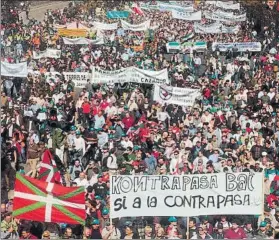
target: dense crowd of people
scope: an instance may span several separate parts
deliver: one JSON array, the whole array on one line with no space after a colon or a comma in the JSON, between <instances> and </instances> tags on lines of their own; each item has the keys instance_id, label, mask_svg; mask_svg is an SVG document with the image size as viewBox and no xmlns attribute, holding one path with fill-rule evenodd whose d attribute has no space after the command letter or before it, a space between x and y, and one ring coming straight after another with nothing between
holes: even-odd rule
<instances>
[{"instance_id":1,"label":"dense crowd of people","mask_svg":"<svg viewBox=\"0 0 279 240\"><path fill-rule=\"evenodd\" d=\"M61 10L47 11L44 21L40 22L33 18L24 22L14 10L13 16L1 21L1 61L11 63L28 62L28 78L1 77L2 90L1 99L1 238L46 239L72 239L76 238L91 239L258 239L279 239L279 167L278 163L279 145L279 37L278 11L274 0L256 7L241 5L240 13L247 12L247 21L235 24L240 27L239 33L195 34L188 38L194 31L194 22L174 19L169 11L144 10L144 14L136 14L125 1L104 1L96 6L94 0L82 3L73 3ZM264 172L265 209L262 216L194 216L189 219L181 217L143 217L114 219L110 224L110 205L109 178L110 174L133 175L162 175L209 174L219 172ZM47 148L51 151L62 178L62 184L66 186L84 186L86 190L86 226L68 224L46 223L17 219L12 216L15 178L17 172L38 179L43 153ZM131 83L122 85L91 84L89 81L83 89L76 88L74 81L64 79L62 72L89 72L93 65L109 71L130 66L157 71L167 67L172 86L201 88L202 97L192 106L163 105L152 100L152 85ZM91 28L94 21L111 23L116 21L105 18L105 12L112 10L131 10L127 22L139 24L150 18L152 31L144 32L121 31L120 27L116 30L102 31L105 41L104 45L65 45L55 26L76 22ZM213 42L262 42L262 52L220 52L211 48ZM201 52L190 49L182 53L167 53L165 44L171 41L205 41L208 49ZM44 51L47 47L61 50L61 58L33 59L33 51ZM195 9L215 11L216 6L197 1ZM143 51L137 52L128 47L144 43ZM98 32L90 30L87 38L96 39ZM257 12L263 14L264 18L260 20ZM211 20L203 19L205 25Z\"/></svg>"}]
</instances>

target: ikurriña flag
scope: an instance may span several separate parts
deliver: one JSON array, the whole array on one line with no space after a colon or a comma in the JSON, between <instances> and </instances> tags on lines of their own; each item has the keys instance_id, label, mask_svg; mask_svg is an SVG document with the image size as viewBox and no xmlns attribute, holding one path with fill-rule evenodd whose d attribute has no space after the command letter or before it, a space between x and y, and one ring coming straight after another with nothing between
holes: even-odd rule
<instances>
[{"instance_id":1,"label":"ikurri\u00f1a flag","mask_svg":"<svg viewBox=\"0 0 279 240\"><path fill-rule=\"evenodd\" d=\"M49 149L48 149L44 151L43 156L42 162L40 164L40 169L38 179L48 182L59 183L61 182L61 175L58 169L51 153Z\"/></svg>"},{"instance_id":2,"label":"ikurri\u00f1a flag","mask_svg":"<svg viewBox=\"0 0 279 240\"><path fill-rule=\"evenodd\" d=\"M85 195L84 187L65 187L54 183L37 180L17 173L14 192L14 197L13 216L19 219L23 219L44 222L64 223L73 224L84 224L86 216L85 207Z\"/></svg>"}]
</instances>

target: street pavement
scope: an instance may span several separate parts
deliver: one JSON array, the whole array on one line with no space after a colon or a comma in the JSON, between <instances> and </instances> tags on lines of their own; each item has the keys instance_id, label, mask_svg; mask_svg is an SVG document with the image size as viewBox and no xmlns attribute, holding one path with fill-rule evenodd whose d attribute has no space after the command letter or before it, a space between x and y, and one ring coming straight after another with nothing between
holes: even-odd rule
<instances>
[{"instance_id":1,"label":"street pavement","mask_svg":"<svg viewBox=\"0 0 279 240\"><path fill-rule=\"evenodd\" d=\"M30 19L33 18L39 21L43 21L44 19L44 15L47 10L50 9L50 10L61 9L65 7L67 7L70 2L71 1L49 1L37 2L33 2L31 1L29 16ZM28 22L27 18L26 20L26 15L25 11L19 14L21 18L22 16L24 23Z\"/></svg>"}]
</instances>

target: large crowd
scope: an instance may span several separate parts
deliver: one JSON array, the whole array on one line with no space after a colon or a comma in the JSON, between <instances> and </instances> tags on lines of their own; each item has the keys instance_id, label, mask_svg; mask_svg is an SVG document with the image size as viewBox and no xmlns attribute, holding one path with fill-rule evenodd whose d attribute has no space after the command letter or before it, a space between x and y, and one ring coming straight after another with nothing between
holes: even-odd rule
<instances>
[{"instance_id":1,"label":"large crowd","mask_svg":"<svg viewBox=\"0 0 279 240\"><path fill-rule=\"evenodd\" d=\"M43 22L32 19L24 22L14 9L10 17L1 21L1 61L9 63L28 62L28 78L1 77L1 238L46 239L72 239L76 238L91 239L272 239L279 239L279 167L278 163L279 145L279 35L279 13L274 0L257 6L241 6L240 13L247 12L247 21L239 23L239 33L193 34L189 42L207 41L207 49L201 52L191 50L181 53L167 53L165 45L171 41L181 41L193 33L194 22L174 19L168 11L149 10L140 15L131 11L126 21L135 24L144 22L148 16L154 30L146 37L146 32L123 31L119 28L102 32L105 41L104 45L65 45L55 26L77 22L91 28L94 21L111 23L116 21L105 18L105 13L110 10L131 10L131 6L125 1L103 1L96 6L95 0L82 3L71 3L68 7L46 12ZM263 215L247 216L240 215L218 216L192 216L188 222L186 217L130 217L110 220L110 208L109 175L166 175L209 174L219 172L264 172L265 207ZM13 191L17 172L38 179L43 152L47 149L51 150L62 178L62 184L66 186L84 186L86 190L86 226L65 224L45 223L13 218ZM153 100L152 85L144 84L107 85L87 83L83 89L78 89L73 81L64 79L62 72L89 72L92 65L111 70L132 66L156 71L167 68L171 85L178 87L193 87L201 89L201 96L193 106L163 105ZM212 42L262 42L262 52L222 52L211 48ZM33 51L44 51L47 47L61 50L61 58L33 59ZM196 1L195 9L214 11L216 7L202 1ZM144 41L143 51L135 52L128 47ZM95 31L90 31L87 37L94 40L99 34ZM211 20L202 19L207 25ZM48 72L53 72L50 78Z\"/></svg>"}]
</instances>

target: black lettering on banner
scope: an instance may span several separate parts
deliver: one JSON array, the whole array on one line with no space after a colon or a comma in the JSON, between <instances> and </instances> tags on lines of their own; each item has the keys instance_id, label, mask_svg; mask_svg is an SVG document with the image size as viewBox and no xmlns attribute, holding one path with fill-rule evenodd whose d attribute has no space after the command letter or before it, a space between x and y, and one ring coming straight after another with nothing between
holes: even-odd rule
<instances>
[{"instance_id":1,"label":"black lettering on banner","mask_svg":"<svg viewBox=\"0 0 279 240\"><path fill-rule=\"evenodd\" d=\"M198 196L192 196L193 205L192 206L193 208L197 208L198 205L197 205L199 202L200 195L196 195Z\"/></svg>"},{"instance_id":2,"label":"black lettering on banner","mask_svg":"<svg viewBox=\"0 0 279 240\"><path fill-rule=\"evenodd\" d=\"M162 176L161 189L162 190L166 190L170 189L170 186L168 185L169 177L167 176Z\"/></svg>"},{"instance_id":3,"label":"black lettering on banner","mask_svg":"<svg viewBox=\"0 0 279 240\"><path fill-rule=\"evenodd\" d=\"M147 205L150 209L151 206L152 208L157 207L157 198L156 197L152 197L148 196L147 201Z\"/></svg>"},{"instance_id":4,"label":"black lettering on banner","mask_svg":"<svg viewBox=\"0 0 279 240\"><path fill-rule=\"evenodd\" d=\"M251 206L250 205L250 196L251 195L247 194L245 195L244 196L243 205ZM247 205L246 203L247 201Z\"/></svg>"},{"instance_id":5,"label":"black lettering on banner","mask_svg":"<svg viewBox=\"0 0 279 240\"><path fill-rule=\"evenodd\" d=\"M166 198L165 196L164 202L167 207L174 207L175 205L175 204L174 202L171 206L171 199L173 199L173 196L167 196Z\"/></svg>"},{"instance_id":6,"label":"black lettering on banner","mask_svg":"<svg viewBox=\"0 0 279 240\"><path fill-rule=\"evenodd\" d=\"M148 180L145 176L144 178L140 176L135 176L134 179L134 183L135 187L134 188L134 192L137 192L139 189L140 187L140 191L146 191L147 181Z\"/></svg>"},{"instance_id":7,"label":"black lettering on banner","mask_svg":"<svg viewBox=\"0 0 279 240\"><path fill-rule=\"evenodd\" d=\"M234 191L237 187L237 183L235 181L236 176L235 175L231 173L227 173L226 176L226 191L229 192Z\"/></svg>"},{"instance_id":8,"label":"black lettering on banner","mask_svg":"<svg viewBox=\"0 0 279 240\"><path fill-rule=\"evenodd\" d=\"M183 180L182 183L183 181L182 187L182 191L186 191L187 187L187 185L191 182L191 178L187 176L183 176Z\"/></svg>"},{"instance_id":9,"label":"black lettering on banner","mask_svg":"<svg viewBox=\"0 0 279 240\"><path fill-rule=\"evenodd\" d=\"M191 188L190 187L191 190L195 189L199 189L199 177L194 176L192 177Z\"/></svg>"},{"instance_id":10,"label":"black lettering on banner","mask_svg":"<svg viewBox=\"0 0 279 240\"><path fill-rule=\"evenodd\" d=\"M219 209L222 203L224 203L226 198L224 196L218 195L217 198L217 208Z\"/></svg>"},{"instance_id":11,"label":"black lettering on banner","mask_svg":"<svg viewBox=\"0 0 279 240\"><path fill-rule=\"evenodd\" d=\"M237 205L242 205L241 196L238 194L237 193L234 197L234 204Z\"/></svg>"},{"instance_id":12,"label":"black lettering on banner","mask_svg":"<svg viewBox=\"0 0 279 240\"><path fill-rule=\"evenodd\" d=\"M112 182L111 180L112 189L111 187L112 191L112 194L120 194L120 190L119 188L120 182L122 178L121 176L112 176Z\"/></svg>"},{"instance_id":13,"label":"black lettering on banner","mask_svg":"<svg viewBox=\"0 0 279 240\"><path fill-rule=\"evenodd\" d=\"M151 184L151 190L155 190L156 189L156 185L157 181L161 180L160 179L160 176L155 176L157 177L150 177L149 180L150 178L152 183Z\"/></svg>"},{"instance_id":14,"label":"black lettering on banner","mask_svg":"<svg viewBox=\"0 0 279 240\"><path fill-rule=\"evenodd\" d=\"M249 190L249 191L253 191L254 190L253 181L253 174L250 174L248 175L244 173L239 174L237 177L232 173L226 173L226 191L229 192L236 191L234 190L241 191L246 191L247 187Z\"/></svg>"},{"instance_id":15,"label":"black lettering on banner","mask_svg":"<svg viewBox=\"0 0 279 240\"><path fill-rule=\"evenodd\" d=\"M120 211L123 207L123 209L127 209L126 204L126 198L124 195L123 199L119 198L117 198L114 202L114 211Z\"/></svg>"},{"instance_id":16,"label":"black lettering on banner","mask_svg":"<svg viewBox=\"0 0 279 240\"><path fill-rule=\"evenodd\" d=\"M192 205L192 198L193 197L189 196L190 197L184 196L184 207L187 202L187 204L190 208Z\"/></svg>"},{"instance_id":17,"label":"black lettering on banner","mask_svg":"<svg viewBox=\"0 0 279 240\"><path fill-rule=\"evenodd\" d=\"M226 200L224 206L225 208L230 201L230 206L233 206L234 205L233 202L234 204L233 200L233 198L234 200L233 195L228 195L226 196Z\"/></svg>"},{"instance_id":18,"label":"black lettering on banner","mask_svg":"<svg viewBox=\"0 0 279 240\"><path fill-rule=\"evenodd\" d=\"M251 173L250 173L248 177L248 190L250 191L254 191L253 180L253 179L255 175Z\"/></svg>"},{"instance_id":19,"label":"black lettering on banner","mask_svg":"<svg viewBox=\"0 0 279 240\"><path fill-rule=\"evenodd\" d=\"M134 199L133 208L141 208L141 198L140 197L137 197Z\"/></svg>"},{"instance_id":20,"label":"black lettering on banner","mask_svg":"<svg viewBox=\"0 0 279 240\"><path fill-rule=\"evenodd\" d=\"M175 199L175 205L178 207L180 207L184 205L184 202L181 196L176 196Z\"/></svg>"},{"instance_id":21,"label":"black lettering on banner","mask_svg":"<svg viewBox=\"0 0 279 240\"><path fill-rule=\"evenodd\" d=\"M204 204L204 202L205 198L201 196L199 198L199 208L200 210L202 205L205 209L206 207Z\"/></svg>"},{"instance_id":22,"label":"black lettering on banner","mask_svg":"<svg viewBox=\"0 0 279 240\"><path fill-rule=\"evenodd\" d=\"M180 177L174 176L173 179L172 188L170 189L175 190L180 190L181 189L180 182Z\"/></svg>"},{"instance_id":23,"label":"black lettering on banner","mask_svg":"<svg viewBox=\"0 0 279 240\"><path fill-rule=\"evenodd\" d=\"M211 179L209 187L210 189L215 188L217 189L218 187L217 175L213 175L212 177L211 175Z\"/></svg>"},{"instance_id":24,"label":"black lettering on banner","mask_svg":"<svg viewBox=\"0 0 279 240\"><path fill-rule=\"evenodd\" d=\"M200 179L200 188L203 189L207 189L209 187L209 183L207 179L207 176L202 176Z\"/></svg>"},{"instance_id":25,"label":"black lettering on banner","mask_svg":"<svg viewBox=\"0 0 279 240\"><path fill-rule=\"evenodd\" d=\"M208 196L207 207L208 209L210 207L215 208L215 198L212 196ZM210 205L211 203L211 207Z\"/></svg>"}]
</instances>

